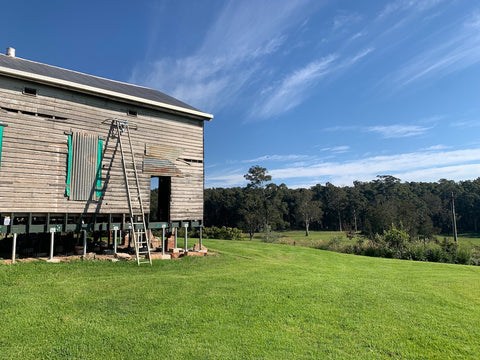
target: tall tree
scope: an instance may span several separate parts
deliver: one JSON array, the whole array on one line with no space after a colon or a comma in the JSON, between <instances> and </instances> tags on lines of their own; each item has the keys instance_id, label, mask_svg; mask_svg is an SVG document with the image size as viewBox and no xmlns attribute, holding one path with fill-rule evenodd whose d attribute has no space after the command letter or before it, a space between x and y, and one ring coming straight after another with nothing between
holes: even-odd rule
<instances>
[{"instance_id":1,"label":"tall tree","mask_svg":"<svg viewBox=\"0 0 480 360\"><path fill-rule=\"evenodd\" d=\"M300 217L305 226L305 236L309 236L309 227L312 222L320 220L323 215L323 212L321 208L321 202L319 201L312 200L313 196L313 192L308 189L300 189L297 193L297 210Z\"/></svg>"},{"instance_id":2,"label":"tall tree","mask_svg":"<svg viewBox=\"0 0 480 360\"><path fill-rule=\"evenodd\" d=\"M260 228L262 224L262 210L261 199L250 189L245 189L244 195L240 211L241 217L242 215L242 220L239 224L242 229L249 234L250 240L251 241L254 235Z\"/></svg>"},{"instance_id":3,"label":"tall tree","mask_svg":"<svg viewBox=\"0 0 480 360\"><path fill-rule=\"evenodd\" d=\"M325 196L325 204L332 214L334 213L336 215L338 222L338 227L339 231L343 231L342 222L342 212L346 205L346 193L344 188L337 187L330 183L326 183Z\"/></svg>"},{"instance_id":4,"label":"tall tree","mask_svg":"<svg viewBox=\"0 0 480 360\"><path fill-rule=\"evenodd\" d=\"M244 175L245 179L249 181L246 189L250 189L252 194L261 197L262 217L262 225L266 228L268 224L269 216L269 208L267 200L268 195L266 190L267 184L271 180L271 176L267 174L267 169L257 165L250 168L247 174Z\"/></svg>"}]
</instances>

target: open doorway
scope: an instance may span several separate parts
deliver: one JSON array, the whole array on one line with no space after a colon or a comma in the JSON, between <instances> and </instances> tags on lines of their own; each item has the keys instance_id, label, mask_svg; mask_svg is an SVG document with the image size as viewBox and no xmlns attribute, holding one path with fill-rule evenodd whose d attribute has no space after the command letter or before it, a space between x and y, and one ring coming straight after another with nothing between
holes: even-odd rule
<instances>
[{"instance_id":1,"label":"open doorway","mask_svg":"<svg viewBox=\"0 0 480 360\"><path fill-rule=\"evenodd\" d=\"M152 176L151 179L151 185L150 208L150 222L168 222L170 219L170 206L171 184L171 177Z\"/></svg>"}]
</instances>

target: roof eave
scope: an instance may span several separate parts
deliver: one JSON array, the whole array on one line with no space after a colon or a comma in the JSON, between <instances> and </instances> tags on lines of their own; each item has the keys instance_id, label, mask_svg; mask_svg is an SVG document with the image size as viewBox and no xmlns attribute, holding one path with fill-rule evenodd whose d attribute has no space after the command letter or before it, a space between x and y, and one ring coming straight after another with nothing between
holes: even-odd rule
<instances>
[{"instance_id":1,"label":"roof eave","mask_svg":"<svg viewBox=\"0 0 480 360\"><path fill-rule=\"evenodd\" d=\"M0 75L29 80L44 84L51 85L58 87L112 99L126 101L130 103L136 104L140 103L149 107L172 113L180 114L197 119L209 121L213 118L213 115L196 110L181 107L164 103L125 94L113 91L98 88L73 82L27 72L0 66Z\"/></svg>"}]
</instances>

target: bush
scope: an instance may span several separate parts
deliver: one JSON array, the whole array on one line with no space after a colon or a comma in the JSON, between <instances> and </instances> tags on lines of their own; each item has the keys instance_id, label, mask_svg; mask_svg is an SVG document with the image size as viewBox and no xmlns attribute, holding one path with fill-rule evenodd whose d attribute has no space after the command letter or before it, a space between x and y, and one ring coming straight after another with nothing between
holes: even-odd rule
<instances>
[{"instance_id":1,"label":"bush","mask_svg":"<svg viewBox=\"0 0 480 360\"><path fill-rule=\"evenodd\" d=\"M459 264L469 265L471 262L472 256L472 252L471 248L461 246L457 249L456 256L456 260L455 262Z\"/></svg>"},{"instance_id":2,"label":"bush","mask_svg":"<svg viewBox=\"0 0 480 360\"><path fill-rule=\"evenodd\" d=\"M426 250L426 254L425 254L427 261L432 262L441 262L444 258L443 250L442 249L439 245L435 244L429 244L429 245Z\"/></svg>"},{"instance_id":3,"label":"bush","mask_svg":"<svg viewBox=\"0 0 480 360\"><path fill-rule=\"evenodd\" d=\"M421 242L414 242L406 245L404 253L404 258L407 259L418 261L425 261L426 259L426 250L425 245Z\"/></svg>"},{"instance_id":4,"label":"bush","mask_svg":"<svg viewBox=\"0 0 480 360\"><path fill-rule=\"evenodd\" d=\"M203 227L202 234L203 238L212 239L235 240L242 240L242 231L236 228L224 227L219 228L214 226L212 227Z\"/></svg>"},{"instance_id":5,"label":"bush","mask_svg":"<svg viewBox=\"0 0 480 360\"><path fill-rule=\"evenodd\" d=\"M390 230L384 232L383 236L385 241L391 249L395 250L396 254L395 258L405 258L405 249L410 239L408 233L401 228L397 229L393 223Z\"/></svg>"},{"instance_id":6,"label":"bush","mask_svg":"<svg viewBox=\"0 0 480 360\"><path fill-rule=\"evenodd\" d=\"M333 236L328 243L328 250L333 251L340 252L342 249L342 245L343 237L339 235L335 235L337 236Z\"/></svg>"},{"instance_id":7,"label":"bush","mask_svg":"<svg viewBox=\"0 0 480 360\"><path fill-rule=\"evenodd\" d=\"M271 230L271 226L267 225L266 225L262 233L262 241L266 243L272 243L276 242L280 239L281 235Z\"/></svg>"}]
</instances>

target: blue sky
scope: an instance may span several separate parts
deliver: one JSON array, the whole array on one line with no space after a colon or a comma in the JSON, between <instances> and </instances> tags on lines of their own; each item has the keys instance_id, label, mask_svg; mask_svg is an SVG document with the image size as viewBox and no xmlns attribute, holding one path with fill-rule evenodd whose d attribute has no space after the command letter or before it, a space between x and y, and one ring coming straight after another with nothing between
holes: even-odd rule
<instances>
[{"instance_id":1,"label":"blue sky","mask_svg":"<svg viewBox=\"0 0 480 360\"><path fill-rule=\"evenodd\" d=\"M3 45L15 47L19 57L104 77L151 87L167 93L215 116L212 122L205 124L206 187L244 186L244 175L253 164L266 167L277 184L284 183L289 187L307 187L317 184L351 185L354 180L367 181L375 179L377 175L393 175L404 181L436 181L442 178L457 180L476 179L480 173L480 2L471 0L326 1L319 0L154 1L19 1L3 4L0 32Z\"/></svg>"}]
</instances>

